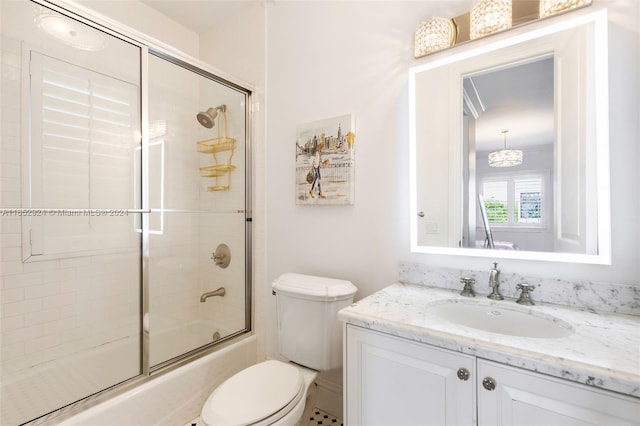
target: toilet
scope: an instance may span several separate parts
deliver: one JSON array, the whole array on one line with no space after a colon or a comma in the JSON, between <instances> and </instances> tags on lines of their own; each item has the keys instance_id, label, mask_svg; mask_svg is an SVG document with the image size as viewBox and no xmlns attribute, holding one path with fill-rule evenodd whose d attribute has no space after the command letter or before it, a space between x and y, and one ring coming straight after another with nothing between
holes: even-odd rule
<instances>
[{"instance_id":1,"label":"toilet","mask_svg":"<svg viewBox=\"0 0 640 426\"><path fill-rule=\"evenodd\" d=\"M251 425L255 426L272 425L297 425L301 419L308 420L310 410L314 408L315 390L313 383L319 371L334 369L342 366L342 329L336 313L341 309L352 304L357 288L349 281L286 272L272 283L272 290L276 297L277 329L280 355L290 361L268 360L251 366L235 374L215 389L203 406L199 424L210 426Z\"/></svg>"}]
</instances>

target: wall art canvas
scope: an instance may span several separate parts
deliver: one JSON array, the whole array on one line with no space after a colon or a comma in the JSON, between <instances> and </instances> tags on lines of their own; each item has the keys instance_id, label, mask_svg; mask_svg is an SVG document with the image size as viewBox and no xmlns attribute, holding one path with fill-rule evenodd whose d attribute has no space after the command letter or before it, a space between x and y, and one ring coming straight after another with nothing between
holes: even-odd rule
<instances>
[{"instance_id":1,"label":"wall art canvas","mask_svg":"<svg viewBox=\"0 0 640 426\"><path fill-rule=\"evenodd\" d=\"M302 124L297 127L296 142L296 203L306 205L349 205L354 203L354 156L355 142L354 121L352 113L341 116Z\"/></svg>"}]
</instances>

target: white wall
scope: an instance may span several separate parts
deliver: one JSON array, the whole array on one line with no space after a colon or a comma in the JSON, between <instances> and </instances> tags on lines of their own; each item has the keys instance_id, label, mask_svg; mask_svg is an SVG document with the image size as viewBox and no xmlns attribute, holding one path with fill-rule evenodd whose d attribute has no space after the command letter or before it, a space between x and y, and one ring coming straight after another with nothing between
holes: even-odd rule
<instances>
[{"instance_id":1,"label":"white wall","mask_svg":"<svg viewBox=\"0 0 640 426\"><path fill-rule=\"evenodd\" d=\"M407 71L412 44L406 41L416 24L416 4L392 2L277 2L267 6L267 192L267 284L284 272L300 272L350 280L359 288L358 296L369 294L397 279L396 233L402 217L401 177L407 166L399 154L407 150L406 126L407 100L406 93ZM355 203L351 206L299 206L295 204L294 182L296 126L311 121L340 115L351 112L355 118Z\"/></svg>"},{"instance_id":2,"label":"white wall","mask_svg":"<svg viewBox=\"0 0 640 426\"><path fill-rule=\"evenodd\" d=\"M227 10L225 17L213 28L200 34L200 58L222 72L233 76L251 89L254 113L252 118L251 139L253 154L252 182L253 186L252 202L253 206L252 237L253 302L253 329L257 336L258 359L264 359L266 355L266 338L268 334L265 310L271 293L265 284L264 276L266 252L265 227L265 209L268 192L265 180L265 119L266 113L264 105L266 66L265 49L265 4L257 1L246 1L225 9L223 4L222 10Z\"/></svg>"}]
</instances>

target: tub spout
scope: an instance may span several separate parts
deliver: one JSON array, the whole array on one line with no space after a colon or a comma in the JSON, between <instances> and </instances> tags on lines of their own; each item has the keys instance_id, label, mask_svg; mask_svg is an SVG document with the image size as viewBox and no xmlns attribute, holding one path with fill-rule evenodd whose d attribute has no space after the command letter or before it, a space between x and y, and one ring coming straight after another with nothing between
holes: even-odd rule
<instances>
[{"instance_id":1,"label":"tub spout","mask_svg":"<svg viewBox=\"0 0 640 426\"><path fill-rule=\"evenodd\" d=\"M225 295L226 291L224 287L221 287L213 291L204 293L200 296L200 301L201 303L205 302L207 298L216 296L220 296L221 297Z\"/></svg>"}]
</instances>

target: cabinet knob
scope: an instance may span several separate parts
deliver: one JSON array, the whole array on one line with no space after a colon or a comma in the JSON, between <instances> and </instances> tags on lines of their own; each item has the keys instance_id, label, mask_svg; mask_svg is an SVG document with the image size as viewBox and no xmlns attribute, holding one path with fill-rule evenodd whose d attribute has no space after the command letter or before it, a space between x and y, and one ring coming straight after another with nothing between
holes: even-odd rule
<instances>
[{"instance_id":1,"label":"cabinet knob","mask_svg":"<svg viewBox=\"0 0 640 426\"><path fill-rule=\"evenodd\" d=\"M482 382L483 387L487 390L489 391L493 391L495 389L496 385L496 383L494 379L490 377L485 377Z\"/></svg>"},{"instance_id":2,"label":"cabinet knob","mask_svg":"<svg viewBox=\"0 0 640 426\"><path fill-rule=\"evenodd\" d=\"M460 380L465 381L469 380L470 374L468 370L464 368L460 368L457 372L457 376Z\"/></svg>"}]
</instances>

